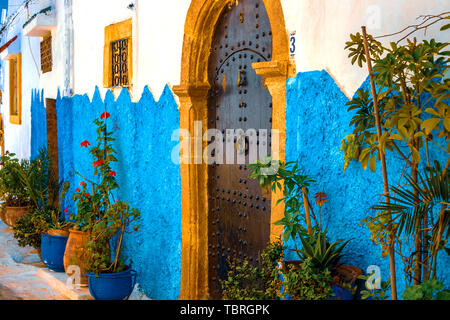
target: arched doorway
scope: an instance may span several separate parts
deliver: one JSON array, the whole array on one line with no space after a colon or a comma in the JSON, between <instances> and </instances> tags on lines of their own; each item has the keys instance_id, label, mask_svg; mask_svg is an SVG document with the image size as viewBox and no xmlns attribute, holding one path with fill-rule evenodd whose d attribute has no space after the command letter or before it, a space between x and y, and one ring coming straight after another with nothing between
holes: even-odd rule
<instances>
[{"instance_id":1,"label":"arched doorway","mask_svg":"<svg viewBox=\"0 0 450 320\"><path fill-rule=\"evenodd\" d=\"M208 166L208 236L209 286L211 298L219 299L222 295L219 280L226 280L228 269L228 259L249 259L250 263L257 263L258 253L262 251L269 241L270 229L270 193L263 195L257 181L249 179L249 170L245 167L255 161L251 156L262 157L271 154L272 98L267 89L262 86L261 79L252 67L252 63L270 61L272 54L272 34L269 19L263 3L258 0L240 0L237 5L225 6L216 25L209 57L208 79L211 86L208 97L208 129L214 129L223 141L217 145L224 147L211 151L215 161Z\"/></svg>"},{"instance_id":2,"label":"arched doorway","mask_svg":"<svg viewBox=\"0 0 450 320\"><path fill-rule=\"evenodd\" d=\"M180 129L188 130L190 134L189 141L182 141L193 150L197 147L194 140L196 133L195 122L200 121L203 128L208 128L210 124L208 114L209 93L211 88L209 66L211 51L216 26L224 11L246 1L224 0L192 0L186 19L181 68L181 84L172 88L180 100ZM197 158L194 152L185 152L181 157L182 230L181 287L180 299L208 299L212 297L210 289L212 278L209 250L212 221L210 220L211 198L208 189L210 178L210 172L207 164ZM272 154L275 159L284 160L285 132L286 78L295 73L295 68L290 63L289 58L288 39L280 0L252 0L252 4L265 8L271 29L272 43L271 57L264 60L248 63L262 79L263 86L267 88L272 98L271 119L271 126L277 133L277 140L280 144ZM269 232L271 240L281 235L282 229L271 224L283 216L284 208L282 204L275 206L280 194L272 194L269 222ZM203 141L203 149L207 143ZM252 18L256 19L256 13Z\"/></svg>"}]
</instances>

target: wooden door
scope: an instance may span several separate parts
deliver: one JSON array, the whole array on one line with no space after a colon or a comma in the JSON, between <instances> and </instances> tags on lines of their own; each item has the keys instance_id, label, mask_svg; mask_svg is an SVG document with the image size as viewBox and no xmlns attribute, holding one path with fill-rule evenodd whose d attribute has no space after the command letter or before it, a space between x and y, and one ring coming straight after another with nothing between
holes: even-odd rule
<instances>
[{"instance_id":1,"label":"wooden door","mask_svg":"<svg viewBox=\"0 0 450 320\"><path fill-rule=\"evenodd\" d=\"M270 143L272 123L272 99L267 89L263 88L260 78L252 68L251 63L271 60L272 48L272 35L267 13L261 0L239 0L237 5L233 5L224 9L216 25L212 43L209 65L209 80L211 87L208 103L208 128L218 129L223 135L223 143L233 143L232 151L236 153L233 163L214 163L209 166L208 194L209 214L209 284L211 296L219 299L221 295L219 280L226 277L228 269L227 259L235 257L239 259L249 259L252 264L256 262L259 252L268 244L270 229L270 196L264 196L257 182L248 178L249 171L246 167L250 159L250 148L264 149L266 154L270 154L271 147ZM227 130L243 130L232 136L227 136ZM237 154L245 156L245 163L238 162ZM224 148L224 162L231 151Z\"/></svg>"}]
</instances>

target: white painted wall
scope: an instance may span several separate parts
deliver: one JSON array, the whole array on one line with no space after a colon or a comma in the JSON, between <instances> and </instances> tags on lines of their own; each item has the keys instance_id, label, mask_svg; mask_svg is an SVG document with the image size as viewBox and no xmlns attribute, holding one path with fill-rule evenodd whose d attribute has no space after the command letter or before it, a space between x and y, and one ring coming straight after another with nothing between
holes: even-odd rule
<instances>
[{"instance_id":1,"label":"white painted wall","mask_svg":"<svg viewBox=\"0 0 450 320\"><path fill-rule=\"evenodd\" d=\"M135 101L139 99L144 87L148 85L157 101L166 84L175 85L180 83L180 69L185 19L190 4L190 0L72 0L73 6L73 88L75 94L88 94L91 98L97 85L103 97L107 89L103 88L103 60L104 30L106 26L131 18L133 23L133 85L132 96ZM367 71L351 65L343 48L351 33L359 32L361 25L366 25L370 34L379 35L395 32L416 22L418 16L426 14L436 14L450 9L450 0L438 0L281 0L285 17L287 29L297 33L297 45L296 60L297 72L327 69L347 96L351 97L367 76ZM53 72L40 75L40 38L32 38L22 37L21 41L23 57L22 110L22 126L9 125L9 112L8 63L3 62L1 68L4 90L2 111L5 121L5 148L24 158L30 157L30 115L31 89L35 88L44 89L45 98L56 98L59 89L64 94L65 82L71 69L66 68L69 56L69 45L66 38L66 0L36 0L30 7L30 16L50 3L54 5L57 18L57 28L52 32L53 42ZM20 31L27 17L24 11L16 24L10 27L2 42L4 43ZM420 39L434 37L442 41L448 41L445 34L437 31L437 27L429 29L425 37L422 32L415 35ZM11 12L24 0L10 0ZM135 3L135 9L131 10L126 7L131 3ZM398 39L394 37L382 41L386 43Z\"/></svg>"},{"instance_id":2,"label":"white painted wall","mask_svg":"<svg viewBox=\"0 0 450 320\"><path fill-rule=\"evenodd\" d=\"M3 102L1 109L3 117L5 137L5 149L15 154L22 159L29 158L30 154L30 140L31 128L30 123L31 115L30 111L31 97L31 93L28 86L34 82L34 88L36 84L35 66L30 64L31 58L28 40L21 36L22 26L28 18L24 9L17 17L5 33L3 39L2 44L14 37L16 34L19 38L14 42L20 42L22 57L22 125L11 124L9 120L9 99L10 95L9 84L9 61L1 61L1 71L4 75L2 84L3 92ZM10 0L9 3L8 15L14 13L22 1L18 0ZM30 42L33 47L33 41L30 41ZM19 46L19 43L14 44Z\"/></svg>"},{"instance_id":3,"label":"white painted wall","mask_svg":"<svg viewBox=\"0 0 450 320\"><path fill-rule=\"evenodd\" d=\"M103 89L103 60L104 30L106 26L132 18L133 28L133 50L134 54L133 73L133 86L132 95L134 100L138 100L146 84L154 94L155 99L159 99L166 83L175 85L179 82L184 23L190 2L186 0L157 1L151 0L94 0L75 0L73 11L75 46L75 93L86 94L92 96L94 88L98 86L103 97L107 89ZM130 3L134 3L136 10L126 9Z\"/></svg>"},{"instance_id":4,"label":"white painted wall","mask_svg":"<svg viewBox=\"0 0 450 320\"><path fill-rule=\"evenodd\" d=\"M5 150L16 153L19 158L24 159L29 159L31 150L30 144L31 126L31 107L32 89L44 90L44 98L56 98L59 90L63 95L64 91L64 81L66 74L65 66L67 58L67 44L64 37L65 13L64 0L40 0L31 2L28 12L25 10L21 10L19 15L8 28L2 39L2 44L16 35L20 35L16 41L20 42L22 57L22 125L14 125L9 122L9 62L3 60L1 65L3 96L3 104L0 109L3 115L5 129ZM42 9L48 7L49 5L53 6L57 27L51 31L52 35L52 44L53 66L52 71L44 74L41 73L40 52L40 47L41 37L26 37L22 32L22 26L29 18ZM10 0L8 16L14 14L24 1L22 0Z\"/></svg>"},{"instance_id":5,"label":"white painted wall","mask_svg":"<svg viewBox=\"0 0 450 320\"><path fill-rule=\"evenodd\" d=\"M147 84L157 100L167 82L170 86L180 82L180 69L184 24L190 1L184 0L157 1L153 0L76 0L74 4L75 53L75 92L92 96L95 85L99 86L102 96L107 90L102 88L104 27L110 24L122 21L129 18L133 19L134 68L133 90L132 95L135 100L139 99L143 87ZM397 31L416 22L418 16L426 14L436 14L450 9L450 1L446 0L344 0L281 0L288 31L297 31L297 49L296 60L297 72L327 69L336 80L341 88L348 96L352 96L367 76L366 70L357 68L351 65L343 48L351 33L359 32L361 25L366 25L370 34L383 35ZM437 32L437 28L430 28L425 38L435 37L443 41L445 34ZM129 3L135 3L136 11L126 9ZM423 33L417 33L418 40L424 38ZM383 41L387 43L396 39L396 37Z\"/></svg>"},{"instance_id":6,"label":"white painted wall","mask_svg":"<svg viewBox=\"0 0 450 320\"><path fill-rule=\"evenodd\" d=\"M450 10L450 1L446 0L328 0L281 0L283 7L287 28L296 31L297 54L296 59L297 72L327 69L347 96L351 97L368 75L367 68L361 69L357 66L352 66L348 57L348 51L344 51L345 43L350 39L349 33L361 32L361 26L365 24L368 33L376 36L390 34L397 32L408 26L422 21L416 20L420 15L437 14ZM425 37L423 31L415 34L418 39L429 39L433 37L441 41L449 41L448 32L438 32L439 27L430 27ZM387 45L392 41L400 40L399 35L379 40Z\"/></svg>"}]
</instances>

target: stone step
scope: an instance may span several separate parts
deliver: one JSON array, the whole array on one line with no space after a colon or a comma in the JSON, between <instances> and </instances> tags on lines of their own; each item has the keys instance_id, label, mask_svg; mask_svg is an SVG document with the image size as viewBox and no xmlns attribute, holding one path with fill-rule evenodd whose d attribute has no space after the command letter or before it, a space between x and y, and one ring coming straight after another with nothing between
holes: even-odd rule
<instances>
[{"instance_id":1,"label":"stone step","mask_svg":"<svg viewBox=\"0 0 450 320\"><path fill-rule=\"evenodd\" d=\"M38 275L47 282L49 286L59 293L65 296L71 300L93 300L93 297L91 296L87 287L82 287L78 289L76 288L72 288L68 283L68 277L66 273L62 272L54 272L47 269L38 269Z\"/></svg>"}]
</instances>

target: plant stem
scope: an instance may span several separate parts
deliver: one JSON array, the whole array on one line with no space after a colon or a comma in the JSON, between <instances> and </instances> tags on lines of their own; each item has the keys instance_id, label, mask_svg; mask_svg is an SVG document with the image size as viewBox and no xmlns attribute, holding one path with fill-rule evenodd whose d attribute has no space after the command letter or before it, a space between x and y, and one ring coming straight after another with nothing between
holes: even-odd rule
<instances>
[{"instance_id":1,"label":"plant stem","mask_svg":"<svg viewBox=\"0 0 450 320\"><path fill-rule=\"evenodd\" d=\"M373 77L373 73L371 60L367 38L366 27L362 25L362 32L364 43L364 47L370 80L373 99L374 110L374 114L376 122L378 141L380 141L382 134L381 123L379 111L378 102L375 85ZM395 269L395 255L393 239L392 238L390 245L389 253L390 259L390 268L391 288L392 300L397 300L396 274ZM387 206L390 204L389 195L389 189L385 156L380 144L379 145L379 151L381 163L382 170L383 184L384 190L385 202Z\"/></svg>"},{"instance_id":2,"label":"plant stem","mask_svg":"<svg viewBox=\"0 0 450 320\"><path fill-rule=\"evenodd\" d=\"M434 245L432 252L434 256L434 265L433 269L434 273L434 278L436 274L436 264L438 250L442 235L443 231L444 217L447 207L447 205L446 204L442 204L438 219L438 231ZM442 173L442 177L444 178L447 174L447 172L450 166L450 157L449 157Z\"/></svg>"},{"instance_id":3,"label":"plant stem","mask_svg":"<svg viewBox=\"0 0 450 320\"><path fill-rule=\"evenodd\" d=\"M311 218L310 217L309 204L306 187L302 187L303 199L305 210L305 218L309 235L312 236Z\"/></svg>"}]
</instances>

